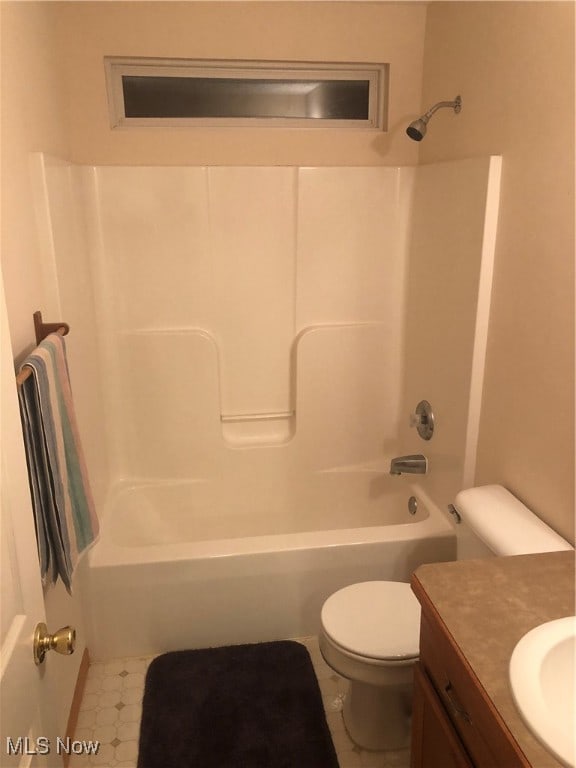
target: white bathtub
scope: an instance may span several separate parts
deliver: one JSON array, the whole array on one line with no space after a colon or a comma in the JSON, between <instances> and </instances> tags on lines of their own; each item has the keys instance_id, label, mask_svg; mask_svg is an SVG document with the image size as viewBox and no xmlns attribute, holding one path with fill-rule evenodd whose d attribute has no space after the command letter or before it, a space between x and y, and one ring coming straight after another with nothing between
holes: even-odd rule
<instances>
[{"instance_id":1,"label":"white bathtub","mask_svg":"<svg viewBox=\"0 0 576 768\"><path fill-rule=\"evenodd\" d=\"M318 633L320 608L330 593L353 582L376 579L406 581L420 563L455 559L455 535L448 518L417 488L399 479L395 487L361 472L327 472L314 474L298 493L270 494L264 484L242 488L233 503L220 497L221 482L144 483L119 487L111 497L103 524L101 538L84 563L82 576L88 593L87 640L92 658L97 660L181 649L305 636ZM416 515L408 513L408 497L415 494L419 503Z\"/></svg>"}]
</instances>

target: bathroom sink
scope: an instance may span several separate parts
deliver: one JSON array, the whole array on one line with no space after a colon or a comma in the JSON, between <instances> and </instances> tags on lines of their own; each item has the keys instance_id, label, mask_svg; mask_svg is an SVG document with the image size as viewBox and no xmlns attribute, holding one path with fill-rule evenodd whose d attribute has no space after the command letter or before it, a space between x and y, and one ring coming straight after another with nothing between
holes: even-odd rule
<instances>
[{"instance_id":1,"label":"bathroom sink","mask_svg":"<svg viewBox=\"0 0 576 768\"><path fill-rule=\"evenodd\" d=\"M511 656L509 672L513 697L525 723L533 733L552 754L566 766L573 768L575 764L576 741L575 730L575 691L576 617L567 617L540 625L523 636L516 646Z\"/></svg>"}]
</instances>

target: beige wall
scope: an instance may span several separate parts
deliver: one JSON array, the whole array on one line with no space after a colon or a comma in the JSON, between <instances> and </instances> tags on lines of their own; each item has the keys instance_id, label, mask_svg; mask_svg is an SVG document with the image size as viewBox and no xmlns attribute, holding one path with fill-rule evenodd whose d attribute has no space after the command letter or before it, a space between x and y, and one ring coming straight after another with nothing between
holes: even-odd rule
<instances>
[{"instance_id":1,"label":"beige wall","mask_svg":"<svg viewBox=\"0 0 576 768\"><path fill-rule=\"evenodd\" d=\"M562 2L441 2L428 6L423 88L423 108L461 93L464 105L459 117L444 109L432 121L419 158L424 162L490 154L503 154L501 202L476 484L501 482L557 530L574 542L574 3Z\"/></svg>"},{"instance_id":2,"label":"beige wall","mask_svg":"<svg viewBox=\"0 0 576 768\"><path fill-rule=\"evenodd\" d=\"M42 307L46 314L55 308L53 295L40 257L31 161L31 153L41 151L67 155L67 135L63 118L65 97L59 67L58 49L55 37L56 26L50 3L2 2L0 6L1 34L1 190L2 244L1 257L12 341L15 354L19 354L33 342L32 312Z\"/></svg>"},{"instance_id":3,"label":"beige wall","mask_svg":"<svg viewBox=\"0 0 576 768\"><path fill-rule=\"evenodd\" d=\"M213 165L391 165L416 163L417 146L404 135L404 124L419 109L426 6L422 3L209 2L101 2L69 2L60 4L61 49L65 57L70 104L71 160L85 164ZM103 62L105 55L185 58L312 61L390 62L389 132L262 129L110 129Z\"/></svg>"}]
</instances>

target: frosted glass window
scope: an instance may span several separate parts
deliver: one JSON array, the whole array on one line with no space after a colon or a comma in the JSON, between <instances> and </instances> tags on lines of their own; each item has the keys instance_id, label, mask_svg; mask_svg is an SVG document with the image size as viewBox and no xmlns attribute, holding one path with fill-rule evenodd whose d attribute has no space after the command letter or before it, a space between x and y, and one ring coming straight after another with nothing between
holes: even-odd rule
<instances>
[{"instance_id":1,"label":"frosted glass window","mask_svg":"<svg viewBox=\"0 0 576 768\"><path fill-rule=\"evenodd\" d=\"M292 127L335 127L385 129L387 65L325 65L318 67L306 64L215 62L188 62L180 60L138 60L107 58L106 63L109 99L112 126L159 126L246 125Z\"/></svg>"}]
</instances>

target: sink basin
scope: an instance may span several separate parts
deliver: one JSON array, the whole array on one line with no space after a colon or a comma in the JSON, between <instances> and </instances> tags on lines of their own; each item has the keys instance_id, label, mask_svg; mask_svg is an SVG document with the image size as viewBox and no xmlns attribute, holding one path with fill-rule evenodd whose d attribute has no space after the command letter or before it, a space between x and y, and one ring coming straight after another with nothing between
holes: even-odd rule
<instances>
[{"instance_id":1,"label":"sink basin","mask_svg":"<svg viewBox=\"0 0 576 768\"><path fill-rule=\"evenodd\" d=\"M510 679L513 697L525 723L538 739L563 765L574 768L576 748L575 723L575 691L576 617L567 617L540 625L523 636L514 649L510 662Z\"/></svg>"}]
</instances>

